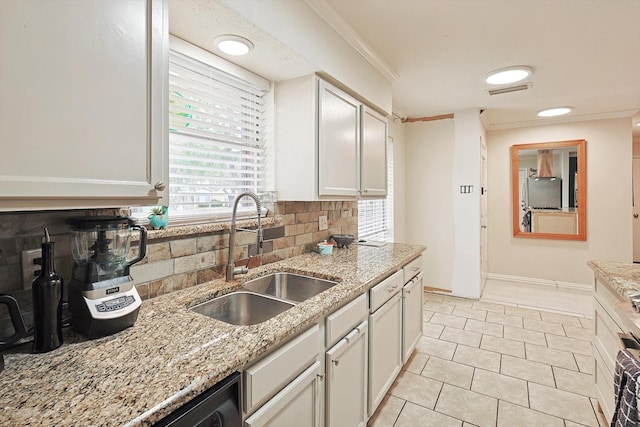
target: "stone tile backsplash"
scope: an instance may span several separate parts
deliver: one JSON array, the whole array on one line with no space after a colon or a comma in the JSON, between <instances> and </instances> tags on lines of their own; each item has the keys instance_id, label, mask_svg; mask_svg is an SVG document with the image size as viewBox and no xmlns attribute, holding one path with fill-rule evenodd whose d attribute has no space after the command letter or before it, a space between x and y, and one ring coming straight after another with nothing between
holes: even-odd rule
<instances>
[{"instance_id":1,"label":"stone tile backsplash","mask_svg":"<svg viewBox=\"0 0 640 427\"><path fill-rule=\"evenodd\" d=\"M143 260L130 269L142 299L146 299L199 284L223 276L228 254L228 223L217 223L214 227L184 226L157 231L149 231L147 254ZM98 211L72 210L68 211L0 213L0 293L11 294L17 298L27 323L32 324L31 288L23 289L21 274L21 251L39 248L44 227L48 228L55 245L55 259L56 269L66 283L70 280L73 263L70 250L69 227L65 222L68 218L88 214L122 214L122 210ZM264 222L263 256L251 258L251 267L274 262L316 250L316 243L329 238L333 234L357 234L358 222L357 201L350 202L276 202ZM245 265L250 255L256 255L255 233L237 232L234 253L235 264ZM0 335L6 335L8 325L5 307L0 305ZM319 231L318 218L327 215L329 229Z\"/></svg>"}]
</instances>

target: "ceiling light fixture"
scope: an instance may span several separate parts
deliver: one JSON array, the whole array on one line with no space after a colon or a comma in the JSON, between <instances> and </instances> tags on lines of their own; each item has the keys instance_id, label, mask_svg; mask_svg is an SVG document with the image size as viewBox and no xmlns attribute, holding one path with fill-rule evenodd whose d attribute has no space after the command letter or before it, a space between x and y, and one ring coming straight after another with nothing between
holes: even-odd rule
<instances>
[{"instance_id":1,"label":"ceiling light fixture","mask_svg":"<svg viewBox=\"0 0 640 427\"><path fill-rule=\"evenodd\" d=\"M533 70L531 67L525 66L513 66L492 71L485 76L485 80L488 84L497 85L509 84L521 81L527 78L532 74Z\"/></svg>"},{"instance_id":2,"label":"ceiling light fixture","mask_svg":"<svg viewBox=\"0 0 640 427\"><path fill-rule=\"evenodd\" d=\"M247 39L236 35L222 35L215 38L214 41L215 44L220 51L226 54L236 56L240 56L248 54L254 47L253 43Z\"/></svg>"},{"instance_id":3,"label":"ceiling light fixture","mask_svg":"<svg viewBox=\"0 0 640 427\"><path fill-rule=\"evenodd\" d=\"M537 114L540 117L554 117L563 115L567 114L573 110L569 107L556 107L552 108L539 111Z\"/></svg>"}]
</instances>

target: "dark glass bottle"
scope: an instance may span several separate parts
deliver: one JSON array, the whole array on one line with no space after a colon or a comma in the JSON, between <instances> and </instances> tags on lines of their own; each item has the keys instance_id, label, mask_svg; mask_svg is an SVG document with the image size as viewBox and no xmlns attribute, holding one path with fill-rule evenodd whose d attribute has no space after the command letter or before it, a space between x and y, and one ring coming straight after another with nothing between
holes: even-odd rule
<instances>
[{"instance_id":1,"label":"dark glass bottle","mask_svg":"<svg viewBox=\"0 0 640 427\"><path fill-rule=\"evenodd\" d=\"M62 333L62 279L54 270L54 243L50 241L48 232L45 228L45 241L42 245L42 261L40 274L32 283L33 310L34 316L34 336L33 353L42 353L51 351L61 346L63 342Z\"/></svg>"}]
</instances>

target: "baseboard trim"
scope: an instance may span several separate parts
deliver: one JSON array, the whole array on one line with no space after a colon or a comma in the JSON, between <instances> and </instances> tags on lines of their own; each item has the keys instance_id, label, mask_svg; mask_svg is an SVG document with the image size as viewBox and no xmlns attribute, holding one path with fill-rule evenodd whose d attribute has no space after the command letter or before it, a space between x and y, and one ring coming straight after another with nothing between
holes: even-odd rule
<instances>
[{"instance_id":1,"label":"baseboard trim","mask_svg":"<svg viewBox=\"0 0 640 427\"><path fill-rule=\"evenodd\" d=\"M571 282L556 281L552 280L508 275L489 273L486 279L524 283L534 285L546 286L558 289L571 289L587 291L591 291L592 287L590 284L575 283Z\"/></svg>"},{"instance_id":2,"label":"baseboard trim","mask_svg":"<svg viewBox=\"0 0 640 427\"><path fill-rule=\"evenodd\" d=\"M426 286L427 285L423 286L424 290L424 291L435 292L446 293L450 294L453 292L450 290L441 288Z\"/></svg>"}]
</instances>

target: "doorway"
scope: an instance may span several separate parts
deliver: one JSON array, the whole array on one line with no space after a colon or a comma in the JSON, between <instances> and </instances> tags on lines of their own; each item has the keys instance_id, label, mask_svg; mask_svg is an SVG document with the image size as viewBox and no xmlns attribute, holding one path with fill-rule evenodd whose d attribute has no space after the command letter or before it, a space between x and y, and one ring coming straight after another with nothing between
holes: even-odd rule
<instances>
[{"instance_id":1,"label":"doorway","mask_svg":"<svg viewBox=\"0 0 640 427\"><path fill-rule=\"evenodd\" d=\"M640 157L634 157L632 170L633 178L632 187L633 185L633 259L634 263L640 263L640 186Z\"/></svg>"},{"instance_id":2,"label":"doorway","mask_svg":"<svg viewBox=\"0 0 640 427\"><path fill-rule=\"evenodd\" d=\"M481 154L480 181L481 185L480 204L480 223L481 227L480 240L481 281L481 296L486 284L488 272L487 224L487 147L481 136L480 139Z\"/></svg>"}]
</instances>

